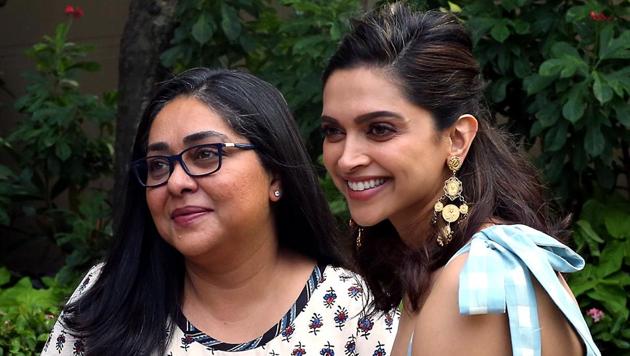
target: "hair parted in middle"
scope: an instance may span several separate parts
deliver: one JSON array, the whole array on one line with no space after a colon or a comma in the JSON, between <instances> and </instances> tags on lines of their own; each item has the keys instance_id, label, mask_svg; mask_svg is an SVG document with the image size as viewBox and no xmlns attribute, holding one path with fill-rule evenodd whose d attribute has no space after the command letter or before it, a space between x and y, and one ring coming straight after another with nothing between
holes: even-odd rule
<instances>
[{"instance_id":1,"label":"hair parted in middle","mask_svg":"<svg viewBox=\"0 0 630 356\"><path fill-rule=\"evenodd\" d=\"M413 248L404 244L392 224L387 220L363 229L362 247L356 251L354 256L358 271L366 280L374 295L374 299L371 303L372 311L386 311L397 307L403 297L408 298L412 309L417 310L421 299L428 290L431 273L446 263L484 224L497 220L507 224L521 223L552 235L562 233L562 225L549 220L550 212L544 198L543 187L537 172L521 152L510 144L511 137L494 126L484 98L484 85L478 62L473 56L471 38L464 26L452 14L435 11L419 12L399 2L376 10L353 22L352 30L343 39L328 63L322 77L324 86L334 71L361 68L374 68L386 73L388 79L398 87L409 102L430 112L436 133L451 127L461 115L470 114L478 120L479 129L458 174L471 209L467 218L454 228L452 241L445 247L437 246L436 239L438 232L435 226L430 227L431 236L417 237L417 241L424 241L421 247Z\"/></svg>"},{"instance_id":2,"label":"hair parted in middle","mask_svg":"<svg viewBox=\"0 0 630 356\"><path fill-rule=\"evenodd\" d=\"M342 265L342 257L337 248L338 231L334 217L330 211L296 125L280 92L270 84L248 73L221 69L196 68L184 72L160 84L143 115L136 136L131 161L145 157L147 152L147 141L153 120L168 103L180 97L196 98L222 117L238 134L243 136L256 147L255 151L264 167L281 181L282 199L272 204L273 215L280 246L309 257L321 264ZM173 321L180 318L185 269L183 256L161 238L150 215L146 199L146 188L139 185L130 172L127 178L127 191L120 225L114 236L114 242L97 281L82 297L66 306L62 318L67 328L73 333L82 337L91 355L136 355L163 354L167 346L165 332L172 332L175 326Z\"/></svg>"}]
</instances>

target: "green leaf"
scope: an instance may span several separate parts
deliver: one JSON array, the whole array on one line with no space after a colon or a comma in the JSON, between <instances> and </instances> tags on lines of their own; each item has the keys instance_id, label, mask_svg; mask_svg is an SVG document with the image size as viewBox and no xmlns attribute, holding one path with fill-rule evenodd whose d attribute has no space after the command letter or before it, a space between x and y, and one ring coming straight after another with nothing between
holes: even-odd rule
<instances>
[{"instance_id":1,"label":"green leaf","mask_svg":"<svg viewBox=\"0 0 630 356\"><path fill-rule=\"evenodd\" d=\"M548 77L551 76L555 76L559 74L561 70L563 70L565 66L565 61L561 59L555 58L551 58L553 59L549 59L542 63L539 69L539 75Z\"/></svg>"},{"instance_id":2,"label":"green leaf","mask_svg":"<svg viewBox=\"0 0 630 356\"><path fill-rule=\"evenodd\" d=\"M221 22L221 26L225 35L231 42L235 42L238 38L241 32L241 26L240 19L236 10L232 7L222 2L221 11L221 15L222 17Z\"/></svg>"},{"instance_id":3,"label":"green leaf","mask_svg":"<svg viewBox=\"0 0 630 356\"><path fill-rule=\"evenodd\" d=\"M624 256L624 251L622 243L618 241L608 241L605 247L601 252L599 259L599 265L594 266L593 272L596 277L600 279L606 277L611 274L617 272L621 270Z\"/></svg>"},{"instance_id":4,"label":"green leaf","mask_svg":"<svg viewBox=\"0 0 630 356\"><path fill-rule=\"evenodd\" d=\"M490 89L490 95L492 99L496 104L504 100L506 96L506 89L507 85L511 82L511 78L504 77L492 83Z\"/></svg>"},{"instance_id":5,"label":"green leaf","mask_svg":"<svg viewBox=\"0 0 630 356\"><path fill-rule=\"evenodd\" d=\"M627 298L626 293L623 288L616 286L612 286L598 285L591 291L586 294L591 298L601 302L610 313L617 315L624 315L627 319L628 311L626 305Z\"/></svg>"},{"instance_id":6,"label":"green leaf","mask_svg":"<svg viewBox=\"0 0 630 356\"><path fill-rule=\"evenodd\" d=\"M575 58L580 58L580 56L578 52L573 46L566 42L560 41L555 43L554 43L552 47L551 48L551 52L554 57L558 58L562 58L566 56L577 57Z\"/></svg>"},{"instance_id":7,"label":"green leaf","mask_svg":"<svg viewBox=\"0 0 630 356\"><path fill-rule=\"evenodd\" d=\"M550 77L542 76L538 74L534 74L524 79L523 84L525 90L527 91L527 95L535 94L543 90L549 86L556 78Z\"/></svg>"},{"instance_id":8,"label":"green leaf","mask_svg":"<svg viewBox=\"0 0 630 356\"><path fill-rule=\"evenodd\" d=\"M505 21L501 21L494 25L491 30L491 36L497 41L501 43L502 43L509 37L510 33Z\"/></svg>"},{"instance_id":9,"label":"green leaf","mask_svg":"<svg viewBox=\"0 0 630 356\"><path fill-rule=\"evenodd\" d=\"M202 45L203 45L209 41L213 34L212 26L211 28L210 23L210 19L207 18L205 13L202 13L198 18L194 25L193 25L191 34L196 41Z\"/></svg>"},{"instance_id":10,"label":"green leaf","mask_svg":"<svg viewBox=\"0 0 630 356\"><path fill-rule=\"evenodd\" d=\"M517 34L521 35L529 33L530 29L530 25L528 22L518 19L512 21L512 26Z\"/></svg>"},{"instance_id":11,"label":"green leaf","mask_svg":"<svg viewBox=\"0 0 630 356\"><path fill-rule=\"evenodd\" d=\"M530 65L527 59L521 56L514 58L514 62L513 67L514 73L517 77L522 79L527 77L527 76L531 74L531 70Z\"/></svg>"},{"instance_id":12,"label":"green leaf","mask_svg":"<svg viewBox=\"0 0 630 356\"><path fill-rule=\"evenodd\" d=\"M71 155L72 151L69 145L65 142L59 142L55 147L55 153L58 158L62 161L66 161Z\"/></svg>"},{"instance_id":13,"label":"green leaf","mask_svg":"<svg viewBox=\"0 0 630 356\"><path fill-rule=\"evenodd\" d=\"M605 140L599 126L589 126L586 132L584 144L584 148L591 157L596 157L600 155L603 151L605 146Z\"/></svg>"},{"instance_id":14,"label":"green leaf","mask_svg":"<svg viewBox=\"0 0 630 356\"><path fill-rule=\"evenodd\" d=\"M612 24L607 24L600 33L600 41L599 54L600 60L611 59L626 59L630 58L630 30L626 30L617 38L613 38L614 29Z\"/></svg>"},{"instance_id":15,"label":"green leaf","mask_svg":"<svg viewBox=\"0 0 630 356\"><path fill-rule=\"evenodd\" d=\"M605 83L601 75L594 70L592 74L594 79L593 92L598 101L602 104L604 104L613 98L613 92L610 86Z\"/></svg>"},{"instance_id":16,"label":"green leaf","mask_svg":"<svg viewBox=\"0 0 630 356\"><path fill-rule=\"evenodd\" d=\"M454 13L458 13L462 11L461 7L458 5L450 1L448 1L449 9L450 12Z\"/></svg>"},{"instance_id":17,"label":"green leaf","mask_svg":"<svg viewBox=\"0 0 630 356\"><path fill-rule=\"evenodd\" d=\"M569 98L563 106L562 111L563 116L572 123L575 124L583 115L586 108L586 103L583 99L581 93L578 91L573 91L569 93Z\"/></svg>"},{"instance_id":18,"label":"green leaf","mask_svg":"<svg viewBox=\"0 0 630 356\"><path fill-rule=\"evenodd\" d=\"M6 267L0 267L0 286L1 286L9 282L11 277L11 273L9 271Z\"/></svg>"},{"instance_id":19,"label":"green leaf","mask_svg":"<svg viewBox=\"0 0 630 356\"><path fill-rule=\"evenodd\" d=\"M567 133L568 125L566 121L562 121L556 125L552 126L547 132L544 138L544 147L545 151L553 152L558 151L563 148L567 138Z\"/></svg>"},{"instance_id":20,"label":"green leaf","mask_svg":"<svg viewBox=\"0 0 630 356\"><path fill-rule=\"evenodd\" d=\"M630 104L628 103L617 103L613 106L616 116L617 120L621 123L627 128L630 128Z\"/></svg>"},{"instance_id":21,"label":"green leaf","mask_svg":"<svg viewBox=\"0 0 630 356\"><path fill-rule=\"evenodd\" d=\"M620 210L622 208L611 208L607 209L607 213L604 218L604 222L607 230L610 234L612 236L619 239L625 238L630 239L630 215L628 212Z\"/></svg>"},{"instance_id":22,"label":"green leaf","mask_svg":"<svg viewBox=\"0 0 630 356\"><path fill-rule=\"evenodd\" d=\"M580 6L573 6L567 10L565 17L565 20L570 23L576 23L584 19L588 16L589 11L591 10L589 6L582 5Z\"/></svg>"}]
</instances>

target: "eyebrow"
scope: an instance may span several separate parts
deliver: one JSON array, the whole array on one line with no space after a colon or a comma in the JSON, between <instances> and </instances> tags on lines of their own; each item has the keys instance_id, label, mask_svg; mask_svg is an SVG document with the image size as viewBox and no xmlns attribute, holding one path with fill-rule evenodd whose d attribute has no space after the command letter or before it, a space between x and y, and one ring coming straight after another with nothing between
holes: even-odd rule
<instances>
[{"instance_id":1,"label":"eyebrow","mask_svg":"<svg viewBox=\"0 0 630 356\"><path fill-rule=\"evenodd\" d=\"M209 130L191 134L183 138L183 143L186 145L190 145L210 137L218 137L222 139L222 141L226 141L227 137L225 134L212 130ZM147 146L147 151L164 151L168 150L169 146L166 142L157 142L151 144Z\"/></svg>"},{"instance_id":2,"label":"eyebrow","mask_svg":"<svg viewBox=\"0 0 630 356\"><path fill-rule=\"evenodd\" d=\"M353 121L357 124L362 124L376 118L383 117L389 117L397 119L405 119L401 115L394 112L388 111L377 111L373 112L367 113L355 117ZM321 116L322 121L337 123L339 121L332 117L325 115Z\"/></svg>"}]
</instances>

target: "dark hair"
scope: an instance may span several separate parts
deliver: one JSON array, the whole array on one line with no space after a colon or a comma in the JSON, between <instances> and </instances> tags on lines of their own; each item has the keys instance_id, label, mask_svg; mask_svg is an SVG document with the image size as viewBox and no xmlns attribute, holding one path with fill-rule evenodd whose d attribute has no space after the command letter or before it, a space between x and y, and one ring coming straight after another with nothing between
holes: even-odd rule
<instances>
[{"instance_id":1,"label":"dark hair","mask_svg":"<svg viewBox=\"0 0 630 356\"><path fill-rule=\"evenodd\" d=\"M337 265L343 264L334 241L338 235L334 218L329 209L294 121L280 92L266 82L252 75L236 71L197 68L189 70L161 84L146 110L138 128L131 160L146 156L147 138L153 119L166 104L178 97L194 97L222 116L233 129L256 146L256 152L265 168L280 178L283 191L283 197L272 207L280 245L314 259L319 263ZM84 296L65 307L64 322L70 330L86 340L86 348L89 355L129 355L148 354L156 350L162 354L167 346L168 341L165 333L174 329L173 321L179 318L184 274L183 256L159 236L148 210L144 189L128 174L127 181L127 192L122 220L113 245L99 278Z\"/></svg>"},{"instance_id":2,"label":"dark hair","mask_svg":"<svg viewBox=\"0 0 630 356\"><path fill-rule=\"evenodd\" d=\"M408 101L431 112L436 130L442 131L454 124L461 115L470 114L476 117L479 123L478 133L458 174L463 183L463 192L471 208L468 218L454 227L454 237L450 244L442 248L438 247L434 237L424 238L424 245L416 249L404 245L389 219L363 230L362 247L354 255L356 267L366 280L374 295L371 305L374 311L385 311L397 307L402 297L408 297L412 308L417 310L424 294L428 291L431 272L444 265L483 225L495 219L505 224L522 223L552 235L560 232L549 219L549 210L543 196L543 188L536 171L522 154L509 146L510 139L506 134L491 126L491 116L486 108L483 96L484 84L481 77L479 66L472 53L472 43L469 35L461 23L450 14L433 11L416 12L397 2L355 21L351 32L344 37L323 73L324 85L334 71L360 67L377 68L385 71L394 83L399 86ZM437 225L429 228L431 236L437 236Z\"/></svg>"}]
</instances>

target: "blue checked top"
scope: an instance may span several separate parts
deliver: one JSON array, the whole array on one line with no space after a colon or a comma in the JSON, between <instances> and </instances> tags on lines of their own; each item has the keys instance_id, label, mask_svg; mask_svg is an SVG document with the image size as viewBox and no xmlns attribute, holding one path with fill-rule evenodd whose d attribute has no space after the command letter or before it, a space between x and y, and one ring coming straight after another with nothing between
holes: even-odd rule
<instances>
[{"instance_id":1,"label":"blue checked top","mask_svg":"<svg viewBox=\"0 0 630 356\"><path fill-rule=\"evenodd\" d=\"M507 308L513 354L520 356L541 356L541 336L534 288L531 277L536 279L571 324L581 338L588 356L601 355L593 340L586 323L578 306L557 278L557 272L568 273L575 272L584 268L584 260L572 250L548 235L524 225L495 225L476 233L468 244L458 251L452 258L468 251L468 258L461 272L459 282L459 312L464 315L471 315L493 313L505 313Z\"/></svg>"}]
</instances>

